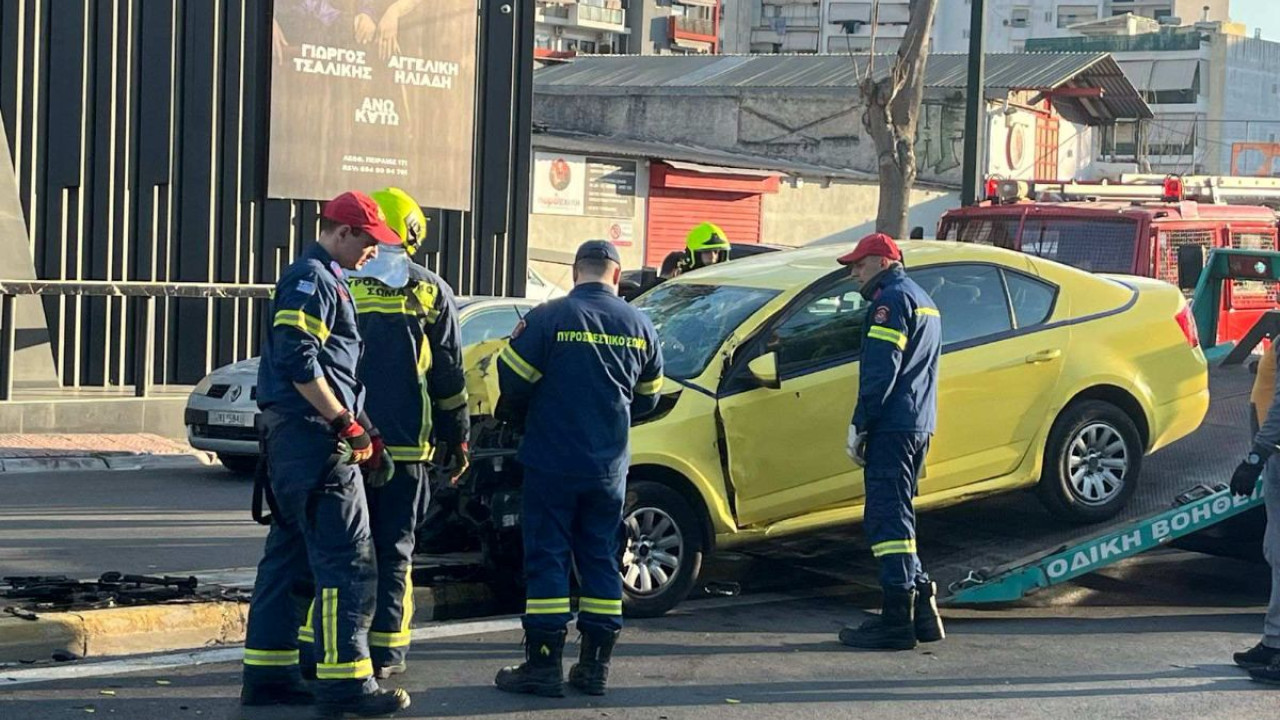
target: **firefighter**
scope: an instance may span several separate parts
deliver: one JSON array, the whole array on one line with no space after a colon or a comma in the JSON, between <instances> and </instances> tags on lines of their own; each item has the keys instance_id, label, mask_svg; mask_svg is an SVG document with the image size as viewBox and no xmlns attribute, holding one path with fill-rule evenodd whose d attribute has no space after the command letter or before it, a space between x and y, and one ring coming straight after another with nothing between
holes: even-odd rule
<instances>
[{"instance_id":1,"label":"firefighter","mask_svg":"<svg viewBox=\"0 0 1280 720\"><path fill-rule=\"evenodd\" d=\"M579 603L580 660L570 670L570 683L586 694L604 695L611 654L622 627L622 592L619 558L626 471L629 463L628 435L631 421L655 408L662 381L662 361L658 338L650 320L616 295L622 267L614 245L599 240L585 242L575 254L574 288L568 296L532 309L499 355L500 401L494 415L526 428L517 458L524 472L522 523L527 600L523 618L525 663L500 670L494 682L503 691L558 697L563 695L562 655L567 624L572 618L569 593L570 556L582 582Z\"/></svg>"},{"instance_id":2,"label":"firefighter","mask_svg":"<svg viewBox=\"0 0 1280 720\"><path fill-rule=\"evenodd\" d=\"M386 484L372 481L373 474L366 472L368 503L378 573L375 609L369 633L369 644L374 676L383 679L405 671L413 608L411 566L416 531L425 516L430 499L428 464L434 458L452 479L462 474L468 462L469 422L457 308L451 288L441 277L410 260L425 236L427 221L416 201L399 188L386 188L372 194L401 242L381 247L377 257L350 274L349 285L356 306L360 333L367 345L378 350L363 357L358 374L366 389L366 411L380 432L392 462ZM314 612L298 632L304 651L314 642Z\"/></svg>"},{"instance_id":3,"label":"firefighter","mask_svg":"<svg viewBox=\"0 0 1280 720\"><path fill-rule=\"evenodd\" d=\"M319 718L340 717L346 711L374 717L406 708L411 700L402 690L388 691L377 687L368 651L369 620L373 611L376 574L367 503L357 464L378 462L383 456L374 453L376 431L364 412L364 388L356 376L363 349L352 299L344 277L345 270L358 269L378 253L379 244L394 245L400 241L371 197L353 191L334 198L322 209L319 238L282 275L275 288L270 335L263 349L258 381L273 519L253 590L244 652L243 705L297 705L319 703ZM293 595L294 587L314 581L315 637L322 638L314 696L301 682L297 636L301 609Z\"/></svg>"},{"instance_id":4,"label":"firefighter","mask_svg":"<svg viewBox=\"0 0 1280 720\"><path fill-rule=\"evenodd\" d=\"M696 269L728 261L731 247L726 234L719 226L709 222L703 222L690 230L686 238L686 249L676 264L676 271L669 276L675 276Z\"/></svg>"},{"instance_id":5,"label":"firefighter","mask_svg":"<svg viewBox=\"0 0 1280 720\"><path fill-rule=\"evenodd\" d=\"M905 275L900 248L886 234L874 233L861 239L853 251L837 259L861 282L861 294L869 304L861 351L861 368L857 404L847 436L847 451L853 461L864 466L865 496L864 526L874 556L880 560L883 595L882 613L856 628L844 628L838 636L848 646L871 649L911 649L921 642L939 641L945 636L935 601L936 587L924 571L917 554L913 499L935 425L937 381L941 334L941 317L934 303L921 287Z\"/></svg>"},{"instance_id":6,"label":"firefighter","mask_svg":"<svg viewBox=\"0 0 1280 720\"><path fill-rule=\"evenodd\" d=\"M1235 653L1233 658L1236 664L1248 670L1253 679L1270 684L1280 684L1280 463L1273 457L1280 448L1280 402L1276 402L1276 348L1274 344L1260 359L1251 398L1258 428L1250 451L1234 472L1230 485L1233 494L1246 497L1262 489L1267 520L1263 541L1263 553L1272 571L1270 603L1265 617L1262 637L1259 643L1249 650ZM1259 477L1264 481L1259 489Z\"/></svg>"}]
</instances>

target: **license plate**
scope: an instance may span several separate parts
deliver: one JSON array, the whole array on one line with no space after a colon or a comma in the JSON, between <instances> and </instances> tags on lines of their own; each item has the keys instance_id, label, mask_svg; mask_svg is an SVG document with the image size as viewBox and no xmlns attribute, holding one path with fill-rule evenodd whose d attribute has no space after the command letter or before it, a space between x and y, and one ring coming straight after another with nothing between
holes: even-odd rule
<instances>
[{"instance_id":1,"label":"license plate","mask_svg":"<svg viewBox=\"0 0 1280 720\"><path fill-rule=\"evenodd\" d=\"M254 423L254 417L252 413L244 412L213 411L209 413L208 422L210 425L244 427L253 427Z\"/></svg>"}]
</instances>

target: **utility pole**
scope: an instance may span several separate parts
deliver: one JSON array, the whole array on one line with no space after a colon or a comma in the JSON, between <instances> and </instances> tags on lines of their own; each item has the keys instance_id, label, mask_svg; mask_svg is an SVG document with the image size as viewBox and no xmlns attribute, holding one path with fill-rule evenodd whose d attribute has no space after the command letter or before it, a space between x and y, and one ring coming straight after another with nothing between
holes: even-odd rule
<instances>
[{"instance_id":1,"label":"utility pole","mask_svg":"<svg viewBox=\"0 0 1280 720\"><path fill-rule=\"evenodd\" d=\"M985 0L971 0L970 38L966 106L965 132L963 150L961 203L966 206L975 204L979 199L982 184L980 156L983 150L982 140L985 135L983 124L985 117L985 25L984 20Z\"/></svg>"}]
</instances>

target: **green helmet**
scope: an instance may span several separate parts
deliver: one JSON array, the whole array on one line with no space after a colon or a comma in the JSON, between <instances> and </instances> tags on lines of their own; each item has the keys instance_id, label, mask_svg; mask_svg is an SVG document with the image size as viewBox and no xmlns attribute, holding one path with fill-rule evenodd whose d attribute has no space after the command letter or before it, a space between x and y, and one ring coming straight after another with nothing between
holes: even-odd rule
<instances>
[{"instance_id":1,"label":"green helmet","mask_svg":"<svg viewBox=\"0 0 1280 720\"><path fill-rule=\"evenodd\" d=\"M707 251L721 251L727 254L730 250L730 244L724 231L718 226L709 222L704 222L691 229L686 238L686 248L692 253Z\"/></svg>"},{"instance_id":2,"label":"green helmet","mask_svg":"<svg viewBox=\"0 0 1280 720\"><path fill-rule=\"evenodd\" d=\"M416 253L425 236L427 228L427 220L418 203L402 189L389 187L373 192L371 196L382 210L386 217L386 224L398 234L407 253L411 256Z\"/></svg>"}]
</instances>

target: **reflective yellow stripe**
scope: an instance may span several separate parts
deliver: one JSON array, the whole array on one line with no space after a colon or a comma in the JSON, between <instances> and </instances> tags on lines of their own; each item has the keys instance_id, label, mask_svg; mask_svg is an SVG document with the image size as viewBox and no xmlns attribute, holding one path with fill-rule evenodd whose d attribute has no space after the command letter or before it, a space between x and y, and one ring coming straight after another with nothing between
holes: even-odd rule
<instances>
[{"instance_id":1,"label":"reflective yellow stripe","mask_svg":"<svg viewBox=\"0 0 1280 720\"><path fill-rule=\"evenodd\" d=\"M393 648L400 647L408 647L411 643L411 632L406 632L384 633L381 632L369 631L369 645L372 647Z\"/></svg>"},{"instance_id":2,"label":"reflective yellow stripe","mask_svg":"<svg viewBox=\"0 0 1280 720\"><path fill-rule=\"evenodd\" d=\"M907 339L904 334L896 330L882 326L876 325L871 325L868 331L868 337L881 340L887 341L896 346L901 350L905 350L907 343Z\"/></svg>"},{"instance_id":3,"label":"reflective yellow stripe","mask_svg":"<svg viewBox=\"0 0 1280 720\"><path fill-rule=\"evenodd\" d=\"M422 343L419 352L417 368L419 375L424 375L431 369L433 362L433 358L430 343L427 338L423 337L421 341Z\"/></svg>"},{"instance_id":4,"label":"reflective yellow stripe","mask_svg":"<svg viewBox=\"0 0 1280 720\"><path fill-rule=\"evenodd\" d=\"M570 605L570 598L542 598L538 599L532 598L526 600L526 614L536 615L539 614L566 614L571 612Z\"/></svg>"},{"instance_id":5,"label":"reflective yellow stripe","mask_svg":"<svg viewBox=\"0 0 1280 720\"><path fill-rule=\"evenodd\" d=\"M338 590L334 588L324 588L322 592L323 608L323 628L325 653L324 658L324 664L333 665L337 663L338 654L337 641Z\"/></svg>"},{"instance_id":6,"label":"reflective yellow stripe","mask_svg":"<svg viewBox=\"0 0 1280 720\"><path fill-rule=\"evenodd\" d=\"M405 585L404 595L402 601L402 612L401 633L407 634L410 630L412 618L416 608L415 607L413 591L412 570L412 566L410 563L406 570Z\"/></svg>"},{"instance_id":7,"label":"reflective yellow stripe","mask_svg":"<svg viewBox=\"0 0 1280 720\"><path fill-rule=\"evenodd\" d=\"M526 361L509 345L503 348L498 358L504 362L519 376L531 384L538 382L543 374Z\"/></svg>"},{"instance_id":8,"label":"reflective yellow stripe","mask_svg":"<svg viewBox=\"0 0 1280 720\"><path fill-rule=\"evenodd\" d=\"M873 555L878 558L885 555L896 554L914 554L917 550L915 538L905 540L895 540L878 543L872 546Z\"/></svg>"},{"instance_id":9,"label":"reflective yellow stripe","mask_svg":"<svg viewBox=\"0 0 1280 720\"><path fill-rule=\"evenodd\" d=\"M314 635L313 615L315 604L313 599L312 602L308 604L306 616L304 624L298 629L298 639L300 643L313 644L315 640Z\"/></svg>"},{"instance_id":10,"label":"reflective yellow stripe","mask_svg":"<svg viewBox=\"0 0 1280 720\"><path fill-rule=\"evenodd\" d=\"M373 672L371 659L365 658L354 662L344 663L322 663L317 665L316 675L318 679L362 679L372 676Z\"/></svg>"},{"instance_id":11,"label":"reflective yellow stripe","mask_svg":"<svg viewBox=\"0 0 1280 720\"><path fill-rule=\"evenodd\" d=\"M920 307L915 310L915 316L923 316L940 317L940 313L937 309L924 307Z\"/></svg>"},{"instance_id":12,"label":"reflective yellow stripe","mask_svg":"<svg viewBox=\"0 0 1280 720\"><path fill-rule=\"evenodd\" d=\"M281 667L298 665L300 655L298 650L261 650L245 648L243 661L245 665L265 667Z\"/></svg>"},{"instance_id":13,"label":"reflective yellow stripe","mask_svg":"<svg viewBox=\"0 0 1280 720\"><path fill-rule=\"evenodd\" d=\"M315 337L323 343L327 340L331 333L330 329L325 325L323 321L300 310L280 310L275 314L273 325L278 326L294 327Z\"/></svg>"},{"instance_id":14,"label":"reflective yellow stripe","mask_svg":"<svg viewBox=\"0 0 1280 720\"><path fill-rule=\"evenodd\" d=\"M440 408L445 411L451 411L467 405L468 395L465 388L461 392L438 401Z\"/></svg>"},{"instance_id":15,"label":"reflective yellow stripe","mask_svg":"<svg viewBox=\"0 0 1280 720\"><path fill-rule=\"evenodd\" d=\"M428 445L426 446L387 446L387 449L392 459L399 462L426 462L431 460L434 454L434 448Z\"/></svg>"},{"instance_id":16,"label":"reflective yellow stripe","mask_svg":"<svg viewBox=\"0 0 1280 720\"><path fill-rule=\"evenodd\" d=\"M579 601L579 611L602 615L609 615L620 616L622 613L622 599L605 599L582 597Z\"/></svg>"},{"instance_id":17,"label":"reflective yellow stripe","mask_svg":"<svg viewBox=\"0 0 1280 720\"><path fill-rule=\"evenodd\" d=\"M663 378L660 376L652 381L642 381L638 383L635 390L637 394L646 395L652 395L657 394L661 390L663 383Z\"/></svg>"}]
</instances>

